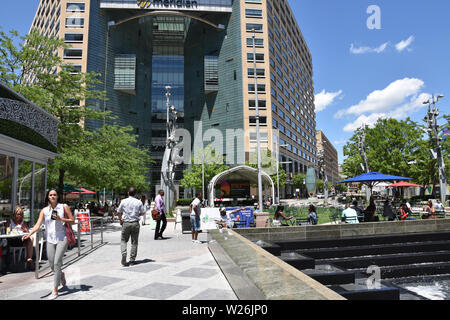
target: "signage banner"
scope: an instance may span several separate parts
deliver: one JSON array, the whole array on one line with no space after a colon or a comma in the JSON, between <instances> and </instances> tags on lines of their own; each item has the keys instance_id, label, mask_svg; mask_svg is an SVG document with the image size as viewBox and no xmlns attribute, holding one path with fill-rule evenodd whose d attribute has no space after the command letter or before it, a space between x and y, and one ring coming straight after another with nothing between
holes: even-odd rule
<instances>
[{"instance_id":1,"label":"signage banner","mask_svg":"<svg viewBox=\"0 0 450 320\"><path fill-rule=\"evenodd\" d=\"M80 225L80 230L81 234L85 235L91 233L91 227L90 210L75 210L75 214L76 220Z\"/></svg>"},{"instance_id":2,"label":"signage banner","mask_svg":"<svg viewBox=\"0 0 450 320\"><path fill-rule=\"evenodd\" d=\"M202 207L200 216L201 220L201 230L203 231L208 230L212 230L217 229L217 226L216 221L220 221L221 218L219 208L203 208Z\"/></svg>"},{"instance_id":3,"label":"signage banner","mask_svg":"<svg viewBox=\"0 0 450 320\"><path fill-rule=\"evenodd\" d=\"M253 209L251 208L243 208L243 209L236 213L230 215L227 213L227 215L229 215L231 219L237 221L245 222L245 224L243 224L237 225L237 228L250 228L250 224L254 222L254 218ZM227 212L239 209L240 208L227 208Z\"/></svg>"},{"instance_id":4,"label":"signage banner","mask_svg":"<svg viewBox=\"0 0 450 320\"><path fill-rule=\"evenodd\" d=\"M211 12L232 12L232 0L100 0L100 8L105 9L128 9L137 10L135 9L144 10L165 10Z\"/></svg>"}]
</instances>

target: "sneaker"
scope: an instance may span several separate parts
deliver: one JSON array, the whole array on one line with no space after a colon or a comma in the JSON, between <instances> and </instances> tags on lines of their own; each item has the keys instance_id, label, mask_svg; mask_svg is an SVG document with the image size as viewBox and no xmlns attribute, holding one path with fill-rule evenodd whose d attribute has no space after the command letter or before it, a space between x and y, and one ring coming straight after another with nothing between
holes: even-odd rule
<instances>
[{"instance_id":1,"label":"sneaker","mask_svg":"<svg viewBox=\"0 0 450 320\"><path fill-rule=\"evenodd\" d=\"M50 296L49 295L48 300L54 300L58 298L58 294L54 294L53 291Z\"/></svg>"},{"instance_id":2,"label":"sneaker","mask_svg":"<svg viewBox=\"0 0 450 320\"><path fill-rule=\"evenodd\" d=\"M198 240L195 240L194 243L198 244L202 244L202 242Z\"/></svg>"}]
</instances>

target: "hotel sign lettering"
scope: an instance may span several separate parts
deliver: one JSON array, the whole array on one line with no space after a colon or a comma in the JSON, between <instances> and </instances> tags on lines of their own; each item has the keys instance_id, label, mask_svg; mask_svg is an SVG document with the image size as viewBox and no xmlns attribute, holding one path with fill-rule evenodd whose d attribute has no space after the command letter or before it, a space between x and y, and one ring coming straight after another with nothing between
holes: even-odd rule
<instances>
[{"instance_id":1,"label":"hotel sign lettering","mask_svg":"<svg viewBox=\"0 0 450 320\"><path fill-rule=\"evenodd\" d=\"M137 3L140 8L144 9L148 9L152 7L155 8L190 8L194 9L198 8L198 4L197 1L183 0L137 0Z\"/></svg>"}]
</instances>

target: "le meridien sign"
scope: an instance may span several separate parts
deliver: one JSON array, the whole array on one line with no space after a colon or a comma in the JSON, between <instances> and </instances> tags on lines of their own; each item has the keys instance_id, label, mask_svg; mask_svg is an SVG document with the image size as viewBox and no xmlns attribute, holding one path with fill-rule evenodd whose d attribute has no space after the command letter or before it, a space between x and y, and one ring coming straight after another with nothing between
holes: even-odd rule
<instances>
[{"instance_id":1,"label":"le meridien sign","mask_svg":"<svg viewBox=\"0 0 450 320\"><path fill-rule=\"evenodd\" d=\"M159 10L170 11L173 10L179 11L222 12L232 12L232 0L100 0L100 8L105 9L126 9Z\"/></svg>"},{"instance_id":2,"label":"le meridien sign","mask_svg":"<svg viewBox=\"0 0 450 320\"><path fill-rule=\"evenodd\" d=\"M198 8L198 2L196 1L184 0L137 0L137 3L139 7L143 9L158 8L194 8L192 9Z\"/></svg>"}]
</instances>

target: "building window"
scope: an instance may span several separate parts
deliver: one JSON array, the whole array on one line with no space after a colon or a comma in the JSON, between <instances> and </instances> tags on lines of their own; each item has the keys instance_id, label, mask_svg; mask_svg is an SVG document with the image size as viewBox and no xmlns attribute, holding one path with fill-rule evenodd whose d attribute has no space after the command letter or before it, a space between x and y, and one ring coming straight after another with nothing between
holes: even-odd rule
<instances>
[{"instance_id":1,"label":"building window","mask_svg":"<svg viewBox=\"0 0 450 320\"><path fill-rule=\"evenodd\" d=\"M263 25L259 23L247 23L246 26L246 31L248 32L252 32L253 30L258 33L262 33L263 31Z\"/></svg>"},{"instance_id":2,"label":"building window","mask_svg":"<svg viewBox=\"0 0 450 320\"><path fill-rule=\"evenodd\" d=\"M254 62L254 57L256 57L256 62L259 63L263 63L264 61L264 53L256 53L255 55L252 53L247 53L247 61L250 62Z\"/></svg>"},{"instance_id":3,"label":"building window","mask_svg":"<svg viewBox=\"0 0 450 320\"><path fill-rule=\"evenodd\" d=\"M266 85L264 84L257 84L258 92L259 93L260 93L264 94L266 89ZM255 93L255 85L253 84L248 84L248 89L249 93Z\"/></svg>"},{"instance_id":4,"label":"building window","mask_svg":"<svg viewBox=\"0 0 450 320\"><path fill-rule=\"evenodd\" d=\"M268 133L264 131L260 131L260 142L267 143L268 141ZM250 143L257 143L257 133L252 131L250 133Z\"/></svg>"},{"instance_id":5,"label":"building window","mask_svg":"<svg viewBox=\"0 0 450 320\"><path fill-rule=\"evenodd\" d=\"M204 82L205 87L205 91L206 93L215 92L219 90L218 67L218 56L205 56L204 59L204 72L205 84Z\"/></svg>"},{"instance_id":6,"label":"building window","mask_svg":"<svg viewBox=\"0 0 450 320\"><path fill-rule=\"evenodd\" d=\"M78 59L82 58L82 49L77 49L69 48L64 50L64 58L67 59Z\"/></svg>"},{"instance_id":7,"label":"building window","mask_svg":"<svg viewBox=\"0 0 450 320\"><path fill-rule=\"evenodd\" d=\"M85 5L84 3L76 2L68 2L66 6L66 12L85 12Z\"/></svg>"},{"instance_id":8,"label":"building window","mask_svg":"<svg viewBox=\"0 0 450 320\"><path fill-rule=\"evenodd\" d=\"M72 74L76 74L81 72L81 70L82 66L80 65L72 64L68 64L66 67L67 71L68 71Z\"/></svg>"},{"instance_id":9,"label":"building window","mask_svg":"<svg viewBox=\"0 0 450 320\"><path fill-rule=\"evenodd\" d=\"M245 9L245 13L247 18L262 18L262 10L260 9ZM255 29L256 31L256 28Z\"/></svg>"},{"instance_id":10,"label":"building window","mask_svg":"<svg viewBox=\"0 0 450 320\"><path fill-rule=\"evenodd\" d=\"M248 76L252 78L254 78L255 76L255 69L256 71L256 77L258 78L265 78L265 69L263 68L255 68L257 69L252 68L248 68Z\"/></svg>"},{"instance_id":11,"label":"building window","mask_svg":"<svg viewBox=\"0 0 450 320\"><path fill-rule=\"evenodd\" d=\"M83 41L83 34L81 33L66 33L65 35L65 39L64 39L66 43L82 43Z\"/></svg>"},{"instance_id":12,"label":"building window","mask_svg":"<svg viewBox=\"0 0 450 320\"><path fill-rule=\"evenodd\" d=\"M245 3L251 3L258 4L262 4L262 0L245 0Z\"/></svg>"},{"instance_id":13,"label":"building window","mask_svg":"<svg viewBox=\"0 0 450 320\"><path fill-rule=\"evenodd\" d=\"M70 18L66 18L66 28L83 28L84 26L84 18L74 17L68 17Z\"/></svg>"},{"instance_id":14,"label":"building window","mask_svg":"<svg viewBox=\"0 0 450 320\"><path fill-rule=\"evenodd\" d=\"M264 39L262 38L255 38L255 47L259 48L263 48L264 46ZM253 38L247 38L247 47L253 47Z\"/></svg>"},{"instance_id":15,"label":"building window","mask_svg":"<svg viewBox=\"0 0 450 320\"><path fill-rule=\"evenodd\" d=\"M267 117L263 116L260 116L259 119L260 125L263 126L267 126ZM256 116L250 116L249 118L250 126L256 126Z\"/></svg>"},{"instance_id":16,"label":"building window","mask_svg":"<svg viewBox=\"0 0 450 320\"><path fill-rule=\"evenodd\" d=\"M136 55L132 54L124 54L120 55L116 55L114 62L114 89L126 93L131 94L135 94L136 86Z\"/></svg>"},{"instance_id":17,"label":"building window","mask_svg":"<svg viewBox=\"0 0 450 320\"><path fill-rule=\"evenodd\" d=\"M258 98L258 109L261 110L266 110L266 100L259 100ZM256 108L256 101L254 100L249 100L249 109L251 110L255 110Z\"/></svg>"}]
</instances>

